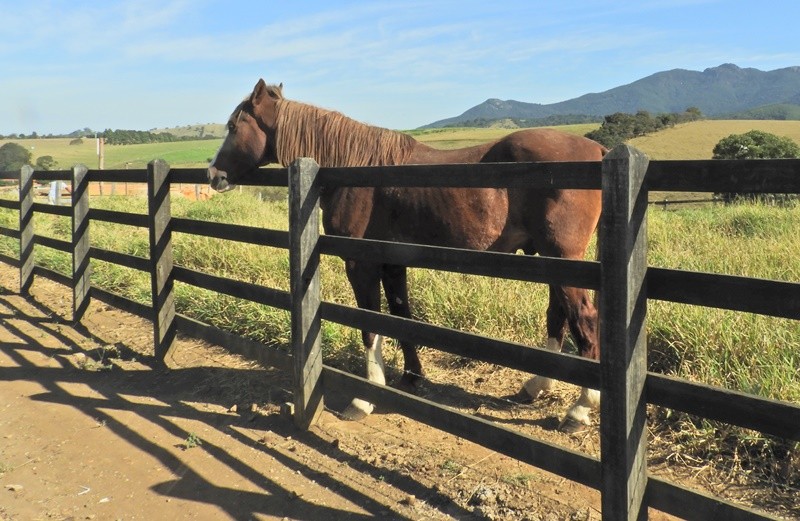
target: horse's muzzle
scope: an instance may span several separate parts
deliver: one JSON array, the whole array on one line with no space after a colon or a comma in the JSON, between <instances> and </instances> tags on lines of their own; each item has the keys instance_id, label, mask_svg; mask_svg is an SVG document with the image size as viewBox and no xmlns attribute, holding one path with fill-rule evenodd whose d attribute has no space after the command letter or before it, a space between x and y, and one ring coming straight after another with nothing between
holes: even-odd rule
<instances>
[{"instance_id":1,"label":"horse's muzzle","mask_svg":"<svg viewBox=\"0 0 800 521\"><path fill-rule=\"evenodd\" d=\"M227 173L218 169L213 166L209 166L208 173L209 184L211 188L219 192L226 192L234 187L228 182Z\"/></svg>"}]
</instances>

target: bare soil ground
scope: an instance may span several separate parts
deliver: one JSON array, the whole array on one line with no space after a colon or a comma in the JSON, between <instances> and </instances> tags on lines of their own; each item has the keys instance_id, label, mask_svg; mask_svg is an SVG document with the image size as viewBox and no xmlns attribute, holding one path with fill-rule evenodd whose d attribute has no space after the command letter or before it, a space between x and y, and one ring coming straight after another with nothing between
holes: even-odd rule
<instances>
[{"instance_id":1,"label":"bare soil ground","mask_svg":"<svg viewBox=\"0 0 800 521\"><path fill-rule=\"evenodd\" d=\"M599 520L599 493L389 412L379 411L360 423L341 421L336 412L347 404L329 400L320 422L304 433L280 412L280 405L291 399L285 375L230 354L220 347L181 337L168 369L153 369L151 323L99 303L92 303L81 324L70 324L70 290L38 278L28 299L17 296L18 272L0 266L0 520L271 519L432 519ZM448 384L427 383L421 394L571 448L596 455L600 450L596 428L572 437L556 431L557 419L578 392L567 385L530 407L497 398L515 393L521 376L483 364L453 359L449 367L437 366ZM650 520L673 519L663 513L651 511ZM434 372L431 382L442 381Z\"/></svg>"}]
</instances>

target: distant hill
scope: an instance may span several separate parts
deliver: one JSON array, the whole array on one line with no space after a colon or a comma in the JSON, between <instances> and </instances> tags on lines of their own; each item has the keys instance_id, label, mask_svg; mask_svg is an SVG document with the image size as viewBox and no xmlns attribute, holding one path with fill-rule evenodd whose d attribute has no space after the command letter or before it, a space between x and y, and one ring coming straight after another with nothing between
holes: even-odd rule
<instances>
[{"instance_id":1,"label":"distant hill","mask_svg":"<svg viewBox=\"0 0 800 521\"><path fill-rule=\"evenodd\" d=\"M195 138L208 139L212 137L221 138L225 136L226 130L224 123L208 123L206 124L185 125L179 127L152 129L149 131L155 133L169 133L182 138Z\"/></svg>"},{"instance_id":2,"label":"distant hill","mask_svg":"<svg viewBox=\"0 0 800 521\"><path fill-rule=\"evenodd\" d=\"M724 115L718 119L737 120L800 120L800 105L783 103L771 104L753 108L745 111Z\"/></svg>"},{"instance_id":3,"label":"distant hill","mask_svg":"<svg viewBox=\"0 0 800 521\"><path fill-rule=\"evenodd\" d=\"M629 84L598 93L587 94L573 99L551 104L528 103L512 100L489 99L458 116L437 121L420 128L435 128L458 125L474 120L519 119L533 120L568 115L602 116L619 112L632 113L642 110L656 114L682 112L689 107L697 107L708 117L719 117L777 105L800 105L800 67L796 66L770 71L763 71L752 68L741 68L733 64L724 64L701 72L679 69L656 73Z\"/></svg>"}]
</instances>

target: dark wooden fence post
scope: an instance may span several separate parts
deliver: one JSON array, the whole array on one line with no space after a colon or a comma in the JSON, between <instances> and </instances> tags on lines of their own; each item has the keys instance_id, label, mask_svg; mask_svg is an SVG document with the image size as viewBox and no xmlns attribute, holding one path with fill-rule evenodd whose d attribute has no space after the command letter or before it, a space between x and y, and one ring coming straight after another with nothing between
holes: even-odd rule
<instances>
[{"instance_id":1,"label":"dark wooden fence post","mask_svg":"<svg viewBox=\"0 0 800 521\"><path fill-rule=\"evenodd\" d=\"M322 383L320 379L322 369L319 266L319 199L320 191L317 179L318 165L312 158L301 158L294 161L289 168L289 203L290 221L289 230L290 254L291 322L291 340L293 357L294 403L294 421L298 427L306 429L315 422L323 407Z\"/></svg>"},{"instance_id":2,"label":"dark wooden fence post","mask_svg":"<svg viewBox=\"0 0 800 521\"><path fill-rule=\"evenodd\" d=\"M603 209L599 238L601 266L600 304L601 376L601 417L602 519L611 521L646 519L647 509L644 498L647 481L646 397L644 392L647 366L646 349L646 289L645 285L647 236L646 232L647 192L644 181L649 160L646 155L628 145L619 145L605 156L602 166Z\"/></svg>"},{"instance_id":3,"label":"dark wooden fence post","mask_svg":"<svg viewBox=\"0 0 800 521\"><path fill-rule=\"evenodd\" d=\"M169 165L162 160L153 160L148 165L148 205L151 284L153 311L155 359L159 362L163 362L173 348L176 332L174 296L174 280L172 272L173 264L173 254L171 242L171 209L170 198Z\"/></svg>"},{"instance_id":4,"label":"dark wooden fence post","mask_svg":"<svg viewBox=\"0 0 800 521\"><path fill-rule=\"evenodd\" d=\"M76 165L73 169L71 196L72 216L72 270L73 292L73 321L77 322L81 319L90 302L90 261L89 250L90 246L89 239L89 211L88 170L85 165Z\"/></svg>"},{"instance_id":5,"label":"dark wooden fence post","mask_svg":"<svg viewBox=\"0 0 800 521\"><path fill-rule=\"evenodd\" d=\"M33 255L34 239L33 212L33 177L34 169L29 165L25 165L20 169L19 192L19 201L20 205L19 220L20 244L20 295L28 295L33 281L33 275L34 259Z\"/></svg>"}]
</instances>

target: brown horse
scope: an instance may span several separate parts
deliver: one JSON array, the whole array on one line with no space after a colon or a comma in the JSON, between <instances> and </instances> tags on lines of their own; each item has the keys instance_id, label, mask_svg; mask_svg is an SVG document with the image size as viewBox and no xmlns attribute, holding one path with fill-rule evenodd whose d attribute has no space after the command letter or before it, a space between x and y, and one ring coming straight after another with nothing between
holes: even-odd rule
<instances>
[{"instance_id":1,"label":"brown horse","mask_svg":"<svg viewBox=\"0 0 800 521\"><path fill-rule=\"evenodd\" d=\"M334 235L504 252L516 252L582 260L602 210L599 190L564 190L445 188L398 188L344 187L324 191L321 200L325 233ZM285 166L298 157L312 157L323 167L496 162L567 161L600 161L607 149L590 139L546 129L517 131L495 142L456 150L438 150L418 142L408 135L359 123L337 113L283 98L281 86L267 85L260 79L251 94L236 107L227 124L228 134L208 169L210 187L226 192L244 175L267 163L279 163ZM582 356L599 359L597 311L586 290L569 287L551 286L547 316L548 349L559 352L568 326ZM392 314L410 318L405 267L345 259L346 271L359 307L379 312L381 282ZM561 428L573 429L589 423L589 411L600 403L597 390L585 389L568 413ZM366 351L368 379L385 384L380 336L364 331L362 336ZM424 373L414 345L401 341L404 358L403 386L413 386ZM533 398L552 387L551 379L539 376L529 379L522 388ZM347 409L346 416L356 419L372 413L373 405L356 399Z\"/></svg>"}]
</instances>

